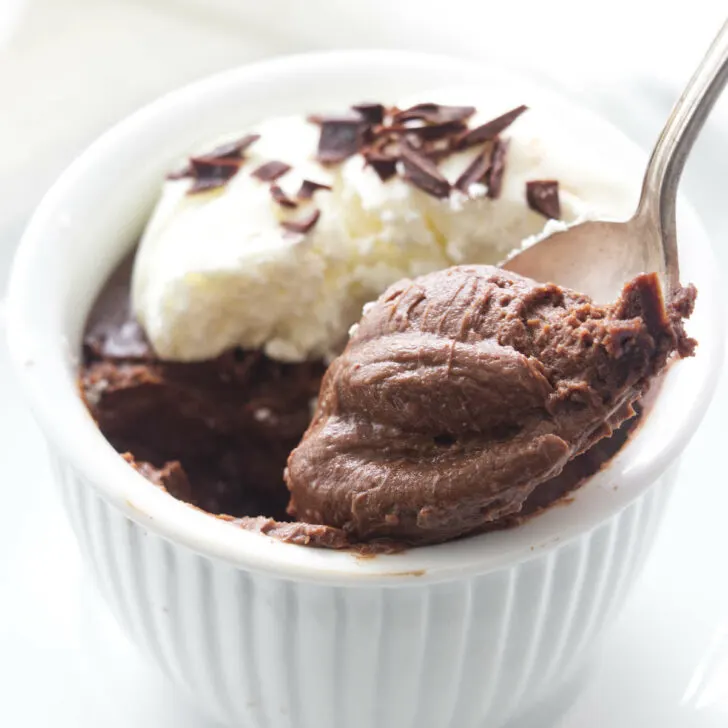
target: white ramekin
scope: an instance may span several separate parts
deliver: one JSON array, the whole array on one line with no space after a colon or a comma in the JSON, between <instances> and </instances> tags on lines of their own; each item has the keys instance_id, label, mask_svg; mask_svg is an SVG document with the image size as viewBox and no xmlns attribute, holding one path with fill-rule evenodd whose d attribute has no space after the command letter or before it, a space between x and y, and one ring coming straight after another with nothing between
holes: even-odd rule
<instances>
[{"instance_id":1,"label":"white ramekin","mask_svg":"<svg viewBox=\"0 0 728 728\"><path fill-rule=\"evenodd\" d=\"M683 204L680 215L682 275L701 289L690 329L700 341L698 356L671 369L648 419L620 454L566 505L555 507L519 528L375 559L286 545L218 521L161 493L125 464L103 438L77 395L76 378L81 335L87 313L104 280L136 239L156 197L162 175L183 152L199 142L271 114L329 108L364 99L385 99L453 83L490 88L525 84L500 70L448 58L406 53L360 51L289 57L227 72L164 97L106 133L69 168L42 202L26 231L15 262L8 299L9 340L20 383L45 434L66 506L84 557L121 625L170 677L191 689L203 706L233 725L303 728L389 728L499 725L529 706L564 679L623 600L653 540L673 478L676 459L697 426L717 380L722 349L715 270L706 236L691 210ZM614 145L633 163L630 174L638 174L645 157L618 131L584 111L529 88L527 98L560 107L566 123L588 122L601 144Z\"/></svg>"}]
</instances>

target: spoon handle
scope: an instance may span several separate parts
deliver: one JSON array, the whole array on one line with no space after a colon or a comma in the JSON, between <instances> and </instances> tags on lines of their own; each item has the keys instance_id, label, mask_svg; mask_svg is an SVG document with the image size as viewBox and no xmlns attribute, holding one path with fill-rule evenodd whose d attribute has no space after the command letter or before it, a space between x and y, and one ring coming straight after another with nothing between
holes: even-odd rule
<instances>
[{"instance_id":1,"label":"spoon handle","mask_svg":"<svg viewBox=\"0 0 728 728\"><path fill-rule=\"evenodd\" d=\"M678 286L679 282L676 230L676 198L678 184L688 155L707 117L728 81L728 22L726 22L717 35L672 111L660 135L648 164L636 217L658 227L662 240L663 256L668 287L672 290Z\"/></svg>"}]
</instances>

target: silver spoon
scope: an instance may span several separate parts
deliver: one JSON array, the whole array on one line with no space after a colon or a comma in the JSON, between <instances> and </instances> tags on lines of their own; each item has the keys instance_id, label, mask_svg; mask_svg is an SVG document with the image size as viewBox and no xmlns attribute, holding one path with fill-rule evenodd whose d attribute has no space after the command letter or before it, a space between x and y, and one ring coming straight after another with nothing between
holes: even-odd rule
<instances>
[{"instance_id":1,"label":"silver spoon","mask_svg":"<svg viewBox=\"0 0 728 728\"><path fill-rule=\"evenodd\" d=\"M599 302L614 301L625 282L642 272L659 272L667 292L674 290L680 284L676 234L676 199L678 183L689 153L706 119L728 80L728 22L725 22L671 113L653 151L645 174L640 200L635 214L626 222L589 221L550 236L507 259L501 267L537 280L554 282L587 294Z\"/></svg>"}]
</instances>

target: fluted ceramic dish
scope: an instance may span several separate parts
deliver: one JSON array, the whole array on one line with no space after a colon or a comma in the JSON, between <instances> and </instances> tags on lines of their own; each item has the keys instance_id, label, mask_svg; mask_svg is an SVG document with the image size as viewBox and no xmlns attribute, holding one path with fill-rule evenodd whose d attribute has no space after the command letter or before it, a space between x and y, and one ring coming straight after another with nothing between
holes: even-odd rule
<instances>
[{"instance_id":1,"label":"fluted ceramic dish","mask_svg":"<svg viewBox=\"0 0 728 728\"><path fill-rule=\"evenodd\" d=\"M101 435L78 396L76 377L85 317L106 278L135 242L158 194L160 180L173 163L197 143L273 114L343 106L364 99L388 99L453 83L483 88L522 86L528 99L559 110L576 135L583 122L606 148L617 149L637 181L646 157L614 128L585 111L496 69L432 55L363 51L290 57L233 70L164 97L109 131L71 166L44 199L24 235L13 270L7 310L10 344L20 381L46 437L63 499L87 564L121 626L170 678L188 687L206 709L230 725L266 728L424 728L500 726L553 690L579 666L605 625L621 606L652 543L674 478L676 460L697 426L717 381L722 347L715 268L704 231L688 205L680 203L679 236L682 276L701 290L689 331L701 341L697 357L670 369L649 416L620 454L565 505L559 505L516 529L375 558L297 547L239 530L191 508L156 489L123 462Z\"/></svg>"}]
</instances>

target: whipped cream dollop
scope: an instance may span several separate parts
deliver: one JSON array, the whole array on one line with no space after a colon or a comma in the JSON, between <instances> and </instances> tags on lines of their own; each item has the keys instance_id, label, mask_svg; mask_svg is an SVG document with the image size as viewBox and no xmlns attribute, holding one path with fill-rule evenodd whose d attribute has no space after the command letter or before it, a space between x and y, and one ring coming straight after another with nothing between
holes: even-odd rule
<instances>
[{"instance_id":1,"label":"whipped cream dollop","mask_svg":"<svg viewBox=\"0 0 728 728\"><path fill-rule=\"evenodd\" d=\"M224 184L190 193L195 180L182 176L165 181L160 198L142 238L135 260L132 285L132 308L158 356L167 360L192 361L210 359L231 348L261 349L272 359L291 362L331 357L340 352L365 303L377 298L391 283L459 264L495 264L526 241L542 234L549 220L526 203L526 183L535 180L558 180L561 221L550 229L588 217L627 217L634 208L639 179L625 174L619 159L585 128L575 134L569 119L532 106L499 135L508 147L498 198L489 198L487 184L476 182L463 191L454 188L445 196L433 196L406 178L401 169L385 182L358 152L339 163L323 165L316 160L321 126L303 115L269 119L190 153L204 154L213 146L251 134L260 135L243 153L244 163ZM442 104L474 104L476 111L466 123L472 129L529 100L468 90L438 92L399 101L399 109L424 101ZM481 145L452 153L436 162L440 173L453 185L483 149ZM283 162L289 169L272 180L251 173L271 162ZM304 179L317 184L308 199L299 199Z\"/></svg>"}]
</instances>

